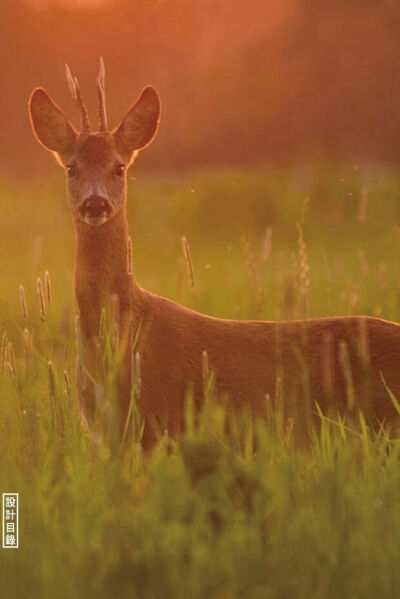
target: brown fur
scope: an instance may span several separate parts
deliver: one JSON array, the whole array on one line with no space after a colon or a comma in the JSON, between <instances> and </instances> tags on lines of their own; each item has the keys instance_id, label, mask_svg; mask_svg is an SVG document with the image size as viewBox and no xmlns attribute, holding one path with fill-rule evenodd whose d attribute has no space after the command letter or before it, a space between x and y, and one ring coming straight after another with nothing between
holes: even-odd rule
<instances>
[{"instance_id":1,"label":"brown fur","mask_svg":"<svg viewBox=\"0 0 400 599\"><path fill-rule=\"evenodd\" d=\"M282 392L285 412L296 420L298 430L304 428L317 401L323 412L356 413L359 407L373 420L395 422L399 417L383 384L382 375L396 396L400 398L400 328L398 324L367 317L339 317L283 322L237 321L214 318L192 311L140 288L128 267L128 227L126 215L126 176L121 182L112 173L114 163L123 161L128 166L135 151L149 143L156 132L159 115L159 105L154 90L148 87L113 133L77 134L44 90L35 90L30 101L30 112L34 130L41 143L57 154L62 164L76 163L80 177L68 183L68 197L76 229L77 245L75 291L80 313L83 363L80 398L83 411L91 421L95 412L96 353L102 309L109 310L111 301L117 297L120 344L125 348L119 378L119 395L123 419L127 412L130 397L132 340L137 337L136 351L140 356L140 412L146 423L144 441L148 447L153 443L157 432L167 428L172 435L182 430L185 392L192 385L196 404L201 403L203 395L203 352L207 352L209 368L216 376L216 391L234 411L248 405L254 415L264 415L268 398L275 403L279 386ZM110 217L102 226L90 226L79 217L79 209L94 185L113 207Z\"/></svg>"}]
</instances>

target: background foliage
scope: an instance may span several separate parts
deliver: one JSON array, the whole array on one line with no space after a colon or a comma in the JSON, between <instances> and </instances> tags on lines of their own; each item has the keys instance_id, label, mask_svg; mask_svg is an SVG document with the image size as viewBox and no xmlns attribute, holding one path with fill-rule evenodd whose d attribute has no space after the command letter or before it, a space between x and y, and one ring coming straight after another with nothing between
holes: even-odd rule
<instances>
[{"instance_id":1,"label":"background foliage","mask_svg":"<svg viewBox=\"0 0 400 599\"><path fill-rule=\"evenodd\" d=\"M152 170L174 171L201 165L253 163L265 159L296 162L311 158L331 158L395 163L399 158L400 105L399 46L400 7L392 0L315 2L310 0L233 0L119 0L115 1L63 0L16 0L3 6L0 22L0 71L3 91L0 100L1 111L0 170L26 177L48 168L48 162L38 153L30 132L25 107L28 96L34 86L44 85L76 122L77 115L66 87L63 66L66 61L80 78L85 96L94 114L96 101L95 80L99 56L103 54L106 64L110 122L115 125L143 86L152 83L160 92L163 103L163 120L158 138L143 165Z\"/></svg>"}]
</instances>

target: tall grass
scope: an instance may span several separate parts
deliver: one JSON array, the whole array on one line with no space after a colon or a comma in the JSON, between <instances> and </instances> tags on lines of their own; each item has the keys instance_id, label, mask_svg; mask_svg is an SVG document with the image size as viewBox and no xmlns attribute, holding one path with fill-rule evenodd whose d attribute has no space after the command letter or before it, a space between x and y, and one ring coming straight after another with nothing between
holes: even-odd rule
<instances>
[{"instance_id":1,"label":"tall grass","mask_svg":"<svg viewBox=\"0 0 400 599\"><path fill-rule=\"evenodd\" d=\"M0 200L4 223L0 238L1 321L0 370L0 490L20 493L20 549L0 551L0 596L51 598L210 598L350 597L392 598L400 587L400 497L399 440L391 438L385 430L371 431L360 414L357 424L320 415L320 428L311 432L307 448L294 444L292 423L270 407L267 422L253 422L246 412L232 419L213 398L213 372L206 353L203 357L204 407L198 416L188 392L185 414L186 432L181 439L171 439L165 430L151 458L141 453L140 428L122 444L116 433L112 368L103 416L109 424L109 435L87 435L80 422L74 377L77 343L72 287L73 233L64 202L62 185L58 183L25 187L3 185ZM139 182L131 195L129 210L136 277L143 286L208 313L231 317L295 317L359 312L400 320L398 260L400 215L397 201L400 182L391 172L325 166L312 172L301 169L208 172L185 179L159 178ZM132 353L135 377L131 416L135 418L134 395L140 391L140 354ZM189 272L182 261L181 238L190 239L189 263ZM116 345L105 333L103 340L112 359ZM196 278L196 295L191 292L190 271ZM343 348L342 362L345 369L347 349Z\"/></svg>"}]
</instances>

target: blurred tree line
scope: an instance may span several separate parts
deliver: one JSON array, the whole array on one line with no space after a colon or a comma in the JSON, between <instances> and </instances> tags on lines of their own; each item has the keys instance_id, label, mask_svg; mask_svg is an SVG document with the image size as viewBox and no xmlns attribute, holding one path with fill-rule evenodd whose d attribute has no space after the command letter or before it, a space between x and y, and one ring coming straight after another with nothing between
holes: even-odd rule
<instances>
[{"instance_id":1,"label":"blurred tree line","mask_svg":"<svg viewBox=\"0 0 400 599\"><path fill-rule=\"evenodd\" d=\"M114 126L144 85L151 83L159 90L164 105L160 132L151 152L140 160L141 168L152 170L177 171L195 166L243 163L265 160L292 161L333 159L395 163L400 157L400 3L396 0L249 0L119 0L90 5L59 0L14 0L3 4L0 19L1 128L0 145L0 171L5 174L28 177L53 167L44 153L39 152L31 135L26 110L26 102L31 89L38 84L45 87L76 124L77 115L66 87L63 66L66 61L80 80L84 95L93 115L96 101L95 79L99 56L103 54L106 64L109 120Z\"/></svg>"}]
</instances>

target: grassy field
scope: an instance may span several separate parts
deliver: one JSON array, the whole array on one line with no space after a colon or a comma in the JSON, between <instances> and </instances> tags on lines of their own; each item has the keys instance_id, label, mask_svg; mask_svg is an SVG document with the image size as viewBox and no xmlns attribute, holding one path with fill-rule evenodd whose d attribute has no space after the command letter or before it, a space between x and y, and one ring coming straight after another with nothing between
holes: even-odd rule
<instances>
[{"instance_id":1,"label":"grassy field","mask_svg":"<svg viewBox=\"0 0 400 599\"><path fill-rule=\"evenodd\" d=\"M310 598L393 598L400 587L400 441L367 429L361 417L357 429L340 422L322 422L321 434L312 433L309 447L301 449L293 445L290 427L276 414L270 414L269 422L254 426L244 414L227 438L222 410L208 403L196 427L188 403L186 436L180 440L162 439L152 458L144 457L134 439L123 452L103 441L89 443L79 428L73 376L76 347L72 282L74 238L60 173L54 180L29 184L1 183L0 285L1 360L0 387L0 491L20 492L20 549L0 551L0 596L9 598L148 599ZM196 173L181 178L136 176L129 186L129 215L137 279L144 287L206 313L223 317L272 319L362 313L400 321L400 177L391 171L354 166L321 165L293 168L264 167ZM195 275L195 290L190 288L181 249L181 235L189 239ZM41 278L45 294L42 318L37 292L37 277ZM46 296L45 271L51 279L51 299ZM20 303L20 284L24 288L26 315Z\"/></svg>"}]
</instances>

